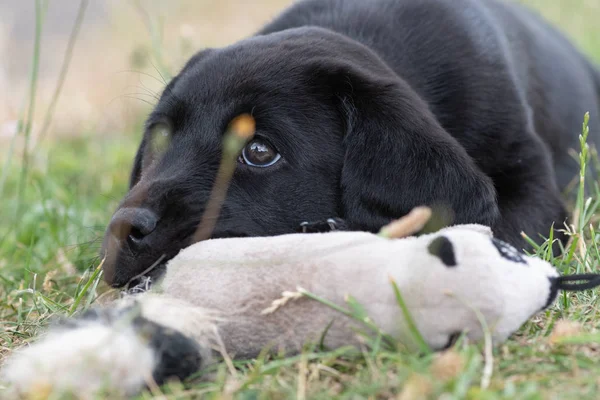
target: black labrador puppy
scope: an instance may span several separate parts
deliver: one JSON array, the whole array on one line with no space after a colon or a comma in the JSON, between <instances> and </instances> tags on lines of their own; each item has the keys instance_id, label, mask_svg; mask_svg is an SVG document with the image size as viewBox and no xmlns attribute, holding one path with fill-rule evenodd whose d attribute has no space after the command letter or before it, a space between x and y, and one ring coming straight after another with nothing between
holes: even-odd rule
<instances>
[{"instance_id":1,"label":"black labrador puppy","mask_svg":"<svg viewBox=\"0 0 600 400\"><path fill-rule=\"evenodd\" d=\"M591 141L597 140L600 105L600 74L568 40L536 15L518 5L497 0L306 0L297 2L252 37L225 48L204 50L195 55L168 85L146 123L146 131L134 163L129 191L109 225L103 247L105 278L112 286L122 286L158 261L164 262L190 243L211 192L221 155L221 138L229 122L240 113L252 113L257 123L257 135L243 150L212 237L275 235L295 232L302 221L323 221L334 217L349 229L373 231L420 205L440 206L452 211L452 223L477 223L491 226L498 237L523 249L522 231L535 239L548 234L552 224L561 228L567 215L560 193L577 174L579 167L567 151L578 148L578 136L585 111L592 114Z\"/></svg>"}]
</instances>

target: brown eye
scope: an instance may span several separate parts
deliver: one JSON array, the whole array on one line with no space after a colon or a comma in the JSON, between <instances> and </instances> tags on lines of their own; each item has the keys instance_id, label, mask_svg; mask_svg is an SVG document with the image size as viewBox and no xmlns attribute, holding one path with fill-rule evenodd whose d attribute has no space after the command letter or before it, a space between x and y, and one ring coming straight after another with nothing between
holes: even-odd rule
<instances>
[{"instance_id":1,"label":"brown eye","mask_svg":"<svg viewBox=\"0 0 600 400\"><path fill-rule=\"evenodd\" d=\"M281 159L281 156L274 147L264 140L260 139L254 139L247 144L242 151L239 161L251 166L265 168L273 165Z\"/></svg>"}]
</instances>

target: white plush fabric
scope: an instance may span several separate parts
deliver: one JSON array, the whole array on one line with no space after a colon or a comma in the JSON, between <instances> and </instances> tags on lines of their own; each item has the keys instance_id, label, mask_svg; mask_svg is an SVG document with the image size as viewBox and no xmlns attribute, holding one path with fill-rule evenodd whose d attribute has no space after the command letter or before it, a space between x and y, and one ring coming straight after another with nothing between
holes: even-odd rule
<instances>
[{"instance_id":1,"label":"white plush fabric","mask_svg":"<svg viewBox=\"0 0 600 400\"><path fill-rule=\"evenodd\" d=\"M0 398L20 398L19 394L31 394L31 398L44 399L55 390L63 394L77 394L81 398L92 399L93 395L107 391L114 395L132 395L139 391L143 383L150 377L155 366L155 358L153 352L131 327L125 326L121 329L105 325L98 321L91 321L71 330L58 330L43 338L34 345L25 348L17 352L3 369L3 380L13 385L4 396L0 393Z\"/></svg>"},{"instance_id":2,"label":"white plush fabric","mask_svg":"<svg viewBox=\"0 0 600 400\"><path fill-rule=\"evenodd\" d=\"M470 338L476 340L482 337L481 325L473 309L479 310L485 317L495 339L500 342L517 329L532 315L544 307L550 295L551 284L548 278L558 276L555 268L540 259L522 256L526 264L514 262L502 256L491 240L491 234L473 225L446 229L434 234L391 241L369 233L343 232L305 235L301 234L262 238L228 239L201 242L182 251L169 265L169 271L161 286L165 294L188 301L194 305L215 310L225 321L220 324L226 328L223 336L229 350L246 355L261 350L257 348L249 350L242 337L251 338L265 345L274 341L295 349L300 348L302 342L318 337L333 318L340 320L329 329L329 345L334 347L353 342L354 334L345 326L349 323L336 312L308 299L294 301L271 315L260 314L285 291L293 291L300 287L343 306L345 296L351 295L363 305L374 322L386 332L409 345L411 341L389 281L390 276L395 280L422 335L433 348L440 348L446 344L450 335L467 330ZM429 245L439 237L446 237L452 245L457 265L450 268L428 250Z\"/></svg>"},{"instance_id":3,"label":"white plush fabric","mask_svg":"<svg viewBox=\"0 0 600 400\"><path fill-rule=\"evenodd\" d=\"M341 306L346 306L345 300L349 294L362 304L373 322L408 348L418 349L399 307L389 278L395 281L422 336L432 349L443 349L457 333L465 332L472 341L480 340L484 334L479 316L483 317L496 344L504 340L534 314L547 306L556 294L551 279L559 275L551 265L539 259L520 255L514 249L493 239L490 229L472 224L444 229L434 234L402 239L386 239L373 234L356 232L335 232L320 234L298 234L273 237L207 240L185 249L168 264L165 279L150 292L136 297L145 318L178 331L200 344L204 362L210 359L209 346L235 357L254 357L267 345L293 352L298 351L307 340L318 340L333 320L325 338L325 346L335 347L358 343L354 328L360 324L321 303L295 293L301 288ZM108 342L103 350L81 344L80 336L92 336L88 341L101 342L102 330L88 332L82 327L68 333L57 332L22 352L17 352L4 369L4 377L17 391L26 392L41 382L51 382L57 390L71 385L82 394L91 395L106 375L89 363L84 365L76 360L101 355L120 345L120 350L111 352L110 360L103 358L100 369L111 371L110 364L120 371L110 384L116 391L129 392L142 389L153 359L138 336L117 336L128 343ZM132 302L131 298L113 306L117 308Z\"/></svg>"}]
</instances>

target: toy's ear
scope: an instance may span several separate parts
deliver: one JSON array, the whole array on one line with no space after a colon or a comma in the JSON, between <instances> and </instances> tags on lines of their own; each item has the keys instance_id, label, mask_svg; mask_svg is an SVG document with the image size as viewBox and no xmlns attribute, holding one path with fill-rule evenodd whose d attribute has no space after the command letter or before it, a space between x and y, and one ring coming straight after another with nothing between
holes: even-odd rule
<instances>
[{"instance_id":1,"label":"toy's ear","mask_svg":"<svg viewBox=\"0 0 600 400\"><path fill-rule=\"evenodd\" d=\"M313 61L313 75L321 75L322 79L339 99L339 106L346 128L344 140L345 156L341 177L342 205L344 216L351 228L375 231L393 219L405 215L417 206L440 206L451 210L454 223L477 223L491 226L499 216L494 186L490 178L480 171L463 147L439 124L427 105L411 87L393 71L372 51L359 43L348 39L330 39L330 54Z\"/></svg>"}]
</instances>

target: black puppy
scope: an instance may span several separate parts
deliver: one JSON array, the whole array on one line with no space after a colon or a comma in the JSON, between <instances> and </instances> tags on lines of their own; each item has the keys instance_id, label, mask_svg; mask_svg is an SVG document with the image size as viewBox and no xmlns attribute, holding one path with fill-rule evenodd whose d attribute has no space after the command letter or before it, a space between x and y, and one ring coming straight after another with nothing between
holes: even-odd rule
<instances>
[{"instance_id":1,"label":"black puppy","mask_svg":"<svg viewBox=\"0 0 600 400\"><path fill-rule=\"evenodd\" d=\"M600 104L600 74L564 37L532 13L519 6L495 0L307 0L296 3L256 35L224 49L208 49L196 54L169 84L147 122L145 135L134 162L130 190L110 223L105 239L105 279L114 286L122 286L159 260L166 261L189 244L203 213L221 157L221 137L228 123L238 114L251 112L257 123L257 134L243 151L212 237L275 235L294 232L303 221L324 221L332 217L342 219L349 229L373 231L422 204L452 209L453 223L478 223L491 226L498 237L523 249L522 231L535 238L548 233L553 223L560 228L567 217L560 192L577 175L578 167L567 151L577 147L584 112L592 113L591 140L597 139Z\"/></svg>"}]
</instances>

